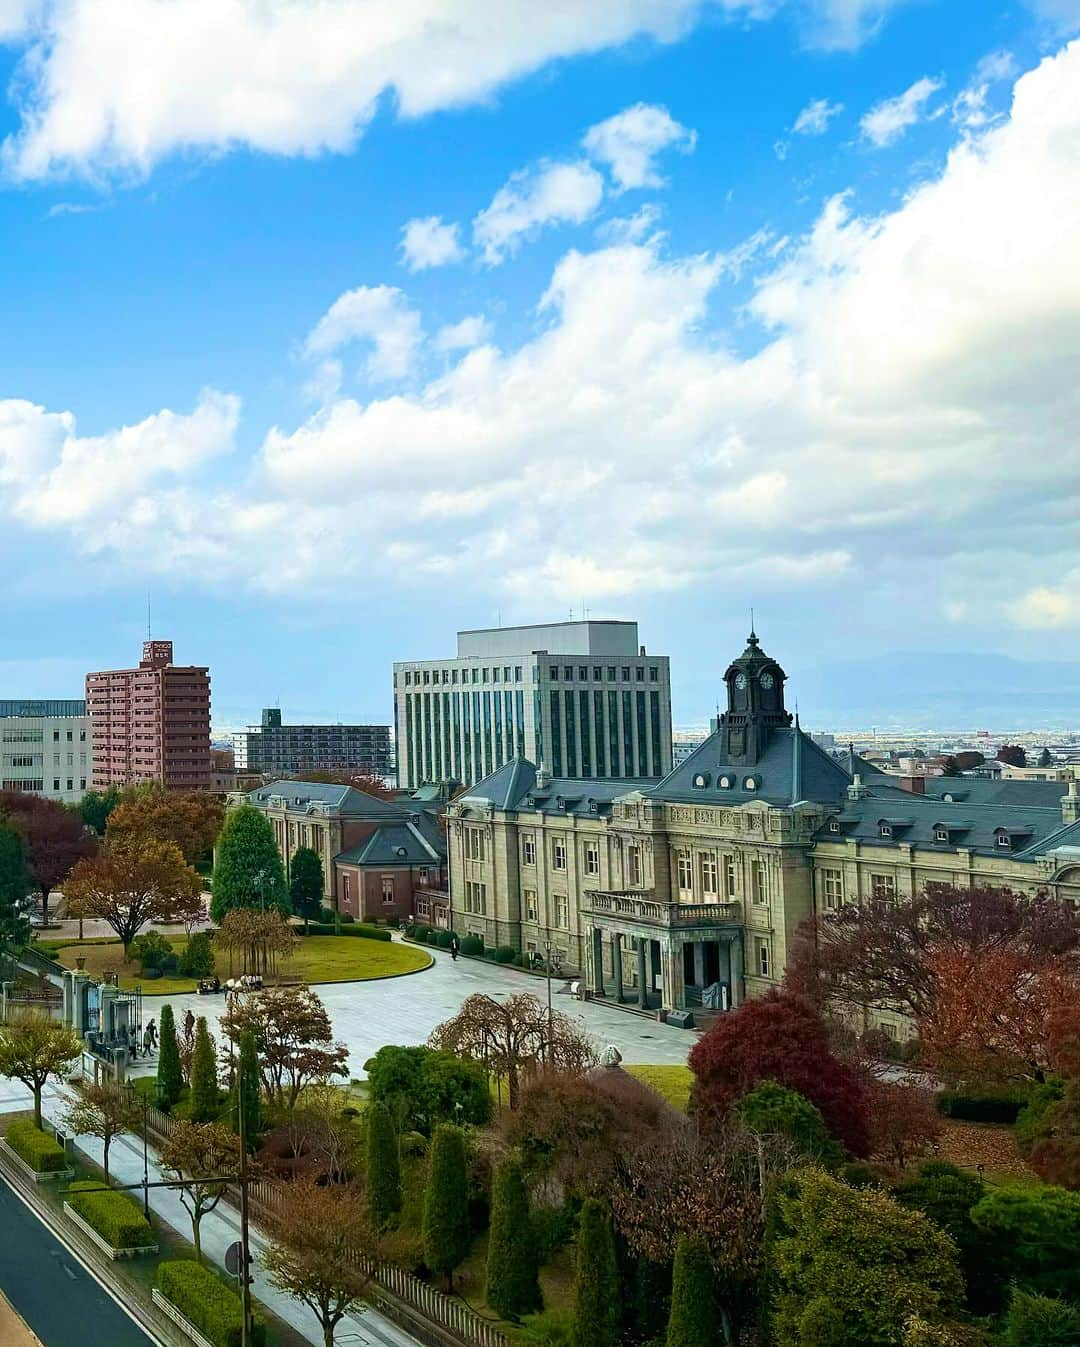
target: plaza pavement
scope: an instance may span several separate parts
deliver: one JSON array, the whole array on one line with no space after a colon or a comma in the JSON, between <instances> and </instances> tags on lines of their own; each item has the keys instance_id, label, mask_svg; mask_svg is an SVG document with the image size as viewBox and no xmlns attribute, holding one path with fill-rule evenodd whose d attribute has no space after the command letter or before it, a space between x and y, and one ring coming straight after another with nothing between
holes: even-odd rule
<instances>
[{"instance_id":1,"label":"plaza pavement","mask_svg":"<svg viewBox=\"0 0 1080 1347\"><path fill-rule=\"evenodd\" d=\"M520 992L528 992L545 1002L547 991L545 980L519 970L463 957L455 963L446 951L430 950L435 960L433 967L407 976L362 982L321 984L315 987L331 1017L335 1036L349 1047L349 1076L362 1079L364 1063L384 1044L422 1044L437 1025L455 1014L466 996L480 992L498 999ZM614 1044L627 1064L683 1064L698 1035L595 1002L581 1002L562 991L564 981L552 979L552 1007L575 1018L593 1038L599 1051ZM144 988L143 1022L160 1018L161 1005L171 1003L178 1025L190 1007L196 1016L204 1015L213 1033L224 1008L224 995L147 995ZM155 1058L144 1067L141 1061L135 1065L136 1072L154 1069Z\"/></svg>"}]
</instances>

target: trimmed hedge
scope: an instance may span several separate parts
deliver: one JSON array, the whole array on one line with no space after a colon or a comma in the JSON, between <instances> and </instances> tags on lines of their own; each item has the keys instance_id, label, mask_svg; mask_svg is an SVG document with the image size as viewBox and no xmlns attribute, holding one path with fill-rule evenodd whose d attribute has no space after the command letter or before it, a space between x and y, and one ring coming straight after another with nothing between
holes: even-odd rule
<instances>
[{"instance_id":1,"label":"trimmed hedge","mask_svg":"<svg viewBox=\"0 0 1080 1347\"><path fill-rule=\"evenodd\" d=\"M937 1109L946 1116L968 1121L1013 1124L1027 1101L1027 1092L1007 1092L976 1094L957 1091L943 1091L937 1097Z\"/></svg>"},{"instance_id":2,"label":"trimmed hedge","mask_svg":"<svg viewBox=\"0 0 1080 1347\"><path fill-rule=\"evenodd\" d=\"M439 948L449 949L454 938L453 932L444 929L438 931L436 937L436 942Z\"/></svg>"},{"instance_id":3,"label":"trimmed hedge","mask_svg":"<svg viewBox=\"0 0 1080 1347\"><path fill-rule=\"evenodd\" d=\"M22 1120L11 1123L5 1133L5 1139L14 1152L37 1173L53 1173L66 1170L70 1167L65 1151L53 1136L39 1129L29 1120Z\"/></svg>"},{"instance_id":4,"label":"trimmed hedge","mask_svg":"<svg viewBox=\"0 0 1080 1347\"><path fill-rule=\"evenodd\" d=\"M509 945L500 945L495 951L495 961L501 964L508 964L512 963L517 953L514 947Z\"/></svg>"},{"instance_id":5,"label":"trimmed hedge","mask_svg":"<svg viewBox=\"0 0 1080 1347\"><path fill-rule=\"evenodd\" d=\"M460 945L460 951L463 955L472 956L483 956L484 948L483 940L478 936L473 934L469 934L461 938Z\"/></svg>"},{"instance_id":6,"label":"trimmed hedge","mask_svg":"<svg viewBox=\"0 0 1080 1347\"><path fill-rule=\"evenodd\" d=\"M388 930L353 922L353 924L346 923L343 915L341 931L338 931L332 923L314 922L310 923L308 934L313 935L336 935L365 938L385 942L391 941L392 937ZM302 933L301 927L298 933Z\"/></svg>"},{"instance_id":7,"label":"trimmed hedge","mask_svg":"<svg viewBox=\"0 0 1080 1347\"><path fill-rule=\"evenodd\" d=\"M143 1248L154 1245L156 1241L152 1228L140 1209L131 1199L116 1191L101 1191L99 1185L91 1180L70 1184L67 1193L67 1201L74 1211L110 1245L117 1249Z\"/></svg>"},{"instance_id":8,"label":"trimmed hedge","mask_svg":"<svg viewBox=\"0 0 1080 1347\"><path fill-rule=\"evenodd\" d=\"M216 1347L240 1347L242 1309L241 1298L208 1269L191 1260L171 1260L159 1264L157 1280L158 1290ZM250 1337L251 1347L265 1347L266 1337L265 1325L256 1318Z\"/></svg>"}]
</instances>

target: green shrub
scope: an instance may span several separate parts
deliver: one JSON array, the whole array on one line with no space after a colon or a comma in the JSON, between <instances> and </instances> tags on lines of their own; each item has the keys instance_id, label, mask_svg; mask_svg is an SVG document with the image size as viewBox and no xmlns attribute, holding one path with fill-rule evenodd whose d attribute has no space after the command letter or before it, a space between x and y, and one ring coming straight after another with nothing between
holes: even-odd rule
<instances>
[{"instance_id":1,"label":"green shrub","mask_svg":"<svg viewBox=\"0 0 1080 1347\"><path fill-rule=\"evenodd\" d=\"M215 968L213 951L209 932L199 931L191 936L179 960L179 971L185 976L199 978L212 976Z\"/></svg>"},{"instance_id":2,"label":"green shrub","mask_svg":"<svg viewBox=\"0 0 1080 1347\"><path fill-rule=\"evenodd\" d=\"M509 945L500 945L495 952L495 958L498 963L503 964L508 964L512 963L517 952L513 946Z\"/></svg>"},{"instance_id":3,"label":"green shrub","mask_svg":"<svg viewBox=\"0 0 1080 1347\"><path fill-rule=\"evenodd\" d=\"M375 1100L367 1109L366 1153L367 1193L369 1211L373 1222L378 1229L384 1229L400 1210L402 1198L398 1141L389 1109L384 1103Z\"/></svg>"},{"instance_id":4,"label":"green shrub","mask_svg":"<svg viewBox=\"0 0 1080 1347\"><path fill-rule=\"evenodd\" d=\"M882 1186L878 1175L872 1166L865 1162L856 1161L845 1164L839 1169L839 1176L845 1183L854 1188L878 1187Z\"/></svg>"},{"instance_id":5,"label":"green shrub","mask_svg":"<svg viewBox=\"0 0 1080 1347\"><path fill-rule=\"evenodd\" d=\"M486 1269L486 1301L501 1317L516 1321L524 1314L539 1310L542 1305L538 1276L538 1259L529 1210L529 1198L520 1162L511 1158L503 1161L494 1173Z\"/></svg>"},{"instance_id":6,"label":"green shrub","mask_svg":"<svg viewBox=\"0 0 1080 1347\"><path fill-rule=\"evenodd\" d=\"M342 912L340 918L341 922L344 924L354 924L356 920L352 914L348 912Z\"/></svg>"},{"instance_id":7,"label":"green shrub","mask_svg":"<svg viewBox=\"0 0 1080 1347\"><path fill-rule=\"evenodd\" d=\"M431 929L429 925L424 923L417 923L412 928L412 938L422 943L426 943L428 935Z\"/></svg>"},{"instance_id":8,"label":"green shrub","mask_svg":"<svg viewBox=\"0 0 1080 1347\"><path fill-rule=\"evenodd\" d=\"M590 1198L584 1204L580 1218L578 1235L571 1340L573 1347L616 1347L619 1338L620 1294L614 1237L610 1219L604 1206L599 1200Z\"/></svg>"},{"instance_id":9,"label":"green shrub","mask_svg":"<svg viewBox=\"0 0 1080 1347\"><path fill-rule=\"evenodd\" d=\"M169 940L156 931L150 931L139 936L132 942L131 953L140 964L144 973L152 969L160 968L165 959L173 954L172 946Z\"/></svg>"},{"instance_id":10,"label":"green shrub","mask_svg":"<svg viewBox=\"0 0 1080 1347\"><path fill-rule=\"evenodd\" d=\"M438 946L440 934L445 934L438 930L433 929L429 931L427 938L427 943L432 946Z\"/></svg>"},{"instance_id":11,"label":"green shrub","mask_svg":"<svg viewBox=\"0 0 1080 1347\"><path fill-rule=\"evenodd\" d=\"M488 948L486 947L483 952L483 957L490 961L497 961L497 952L495 948Z\"/></svg>"},{"instance_id":12,"label":"green shrub","mask_svg":"<svg viewBox=\"0 0 1080 1347\"><path fill-rule=\"evenodd\" d=\"M1003 1341L1004 1347L1080 1347L1080 1308L1054 1298L1026 1293L1016 1288L1013 1293L1007 1316Z\"/></svg>"},{"instance_id":13,"label":"green shrub","mask_svg":"<svg viewBox=\"0 0 1080 1347\"><path fill-rule=\"evenodd\" d=\"M112 1247L118 1249L145 1248L156 1243L153 1230L137 1204L120 1192L100 1190L100 1185L93 1181L82 1181L68 1186L67 1201L74 1211Z\"/></svg>"},{"instance_id":14,"label":"green shrub","mask_svg":"<svg viewBox=\"0 0 1080 1347\"><path fill-rule=\"evenodd\" d=\"M564 1314L552 1310L528 1316L523 1320L521 1329L518 1335L518 1341L529 1347L571 1347L571 1324L569 1318Z\"/></svg>"},{"instance_id":15,"label":"green shrub","mask_svg":"<svg viewBox=\"0 0 1080 1347\"><path fill-rule=\"evenodd\" d=\"M1017 1148L1023 1157L1028 1157L1036 1143L1049 1135L1050 1131L1047 1115L1053 1105L1064 1097L1064 1082L1056 1077L1036 1086L1016 1118L1014 1137Z\"/></svg>"},{"instance_id":16,"label":"green shrub","mask_svg":"<svg viewBox=\"0 0 1080 1347\"><path fill-rule=\"evenodd\" d=\"M157 1280L158 1290L216 1347L240 1347L242 1310L240 1296L223 1283L214 1273L194 1261L172 1260L159 1264ZM256 1320L250 1338L251 1347L265 1347L266 1338L265 1325Z\"/></svg>"},{"instance_id":17,"label":"green shrub","mask_svg":"<svg viewBox=\"0 0 1080 1347\"><path fill-rule=\"evenodd\" d=\"M337 923L337 915L333 909L323 905L319 910L319 922L325 925L336 927Z\"/></svg>"},{"instance_id":18,"label":"green shrub","mask_svg":"<svg viewBox=\"0 0 1080 1347\"><path fill-rule=\"evenodd\" d=\"M18 1156L37 1173L55 1173L69 1169L69 1164L65 1151L53 1136L34 1126L30 1119L16 1121L9 1125L5 1133L6 1142Z\"/></svg>"},{"instance_id":19,"label":"green shrub","mask_svg":"<svg viewBox=\"0 0 1080 1347\"><path fill-rule=\"evenodd\" d=\"M681 1235L677 1242L674 1266L670 1313L665 1347L710 1347L715 1340L715 1327L717 1314L715 1276L704 1242Z\"/></svg>"},{"instance_id":20,"label":"green shrub","mask_svg":"<svg viewBox=\"0 0 1080 1347\"><path fill-rule=\"evenodd\" d=\"M467 1256L471 1242L469 1215L469 1184L465 1136L460 1128L444 1123L435 1128L431 1151L422 1223L426 1262L433 1273L445 1275L450 1290L454 1271Z\"/></svg>"},{"instance_id":21,"label":"green shrub","mask_svg":"<svg viewBox=\"0 0 1080 1347\"><path fill-rule=\"evenodd\" d=\"M470 956L481 956L484 951L483 940L478 936L473 934L469 934L461 938L460 945L460 953Z\"/></svg>"},{"instance_id":22,"label":"green shrub","mask_svg":"<svg viewBox=\"0 0 1080 1347\"><path fill-rule=\"evenodd\" d=\"M175 976L179 970L179 960L175 952L171 952L162 958L158 966L158 970L162 976Z\"/></svg>"},{"instance_id":23,"label":"green shrub","mask_svg":"<svg viewBox=\"0 0 1080 1347\"><path fill-rule=\"evenodd\" d=\"M450 948L454 937L451 931L443 929L436 932L436 942L439 947L446 949Z\"/></svg>"},{"instance_id":24,"label":"green shrub","mask_svg":"<svg viewBox=\"0 0 1080 1347\"><path fill-rule=\"evenodd\" d=\"M351 925L343 924L339 932L333 924L326 924L319 922L311 922L307 933L311 935L337 935L364 938L385 942L390 941L392 937L389 931L355 922Z\"/></svg>"},{"instance_id":25,"label":"green shrub","mask_svg":"<svg viewBox=\"0 0 1080 1347\"><path fill-rule=\"evenodd\" d=\"M147 967L142 969L142 977L147 980L154 980L162 978L162 971L160 967L155 966L153 967Z\"/></svg>"},{"instance_id":26,"label":"green shrub","mask_svg":"<svg viewBox=\"0 0 1080 1347\"><path fill-rule=\"evenodd\" d=\"M558 1250L572 1243L577 1230L579 1213L575 1205L567 1203L557 1208L547 1207L535 1209L531 1215L532 1234L541 1266L551 1262Z\"/></svg>"},{"instance_id":27,"label":"green shrub","mask_svg":"<svg viewBox=\"0 0 1080 1347\"><path fill-rule=\"evenodd\" d=\"M939 1111L947 1116L968 1121L1010 1124L1015 1122L1028 1097L1026 1092L1014 1090L979 1093L957 1091L943 1091L937 1097L937 1106Z\"/></svg>"},{"instance_id":28,"label":"green shrub","mask_svg":"<svg viewBox=\"0 0 1080 1347\"><path fill-rule=\"evenodd\" d=\"M403 929L404 934L407 939L411 939L415 938L415 934L417 929L416 925L412 923L406 923Z\"/></svg>"}]
</instances>

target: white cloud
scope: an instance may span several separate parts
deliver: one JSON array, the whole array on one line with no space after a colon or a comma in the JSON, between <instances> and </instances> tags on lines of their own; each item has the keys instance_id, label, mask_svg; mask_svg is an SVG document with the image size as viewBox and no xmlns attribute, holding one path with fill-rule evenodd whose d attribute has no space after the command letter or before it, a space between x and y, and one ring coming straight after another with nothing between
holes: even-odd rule
<instances>
[{"instance_id":1,"label":"white cloud","mask_svg":"<svg viewBox=\"0 0 1080 1347\"><path fill-rule=\"evenodd\" d=\"M87 523L116 512L165 479L187 477L207 462L231 450L240 408L239 398L206 389L190 416L163 410L139 422L96 436L78 436L72 412L51 413L39 405L16 399L0 400L0 492L6 489L14 514L28 523L50 526Z\"/></svg>"},{"instance_id":2,"label":"white cloud","mask_svg":"<svg viewBox=\"0 0 1080 1347\"><path fill-rule=\"evenodd\" d=\"M305 341L305 352L312 357L325 356L356 340L371 342L372 348L366 366L368 377L380 380L401 379L409 373L422 335L420 314L410 308L402 290L381 284L375 287L358 287L341 295L320 319Z\"/></svg>"},{"instance_id":3,"label":"white cloud","mask_svg":"<svg viewBox=\"0 0 1080 1347\"><path fill-rule=\"evenodd\" d=\"M943 86L943 80L924 76L918 80L900 95L879 102L861 118L860 127L864 138L877 148L887 147L897 142L911 126L921 120L925 113L927 103Z\"/></svg>"},{"instance_id":4,"label":"white cloud","mask_svg":"<svg viewBox=\"0 0 1080 1347\"><path fill-rule=\"evenodd\" d=\"M490 322L482 315L472 315L464 318L456 324L443 326L436 335L435 345L438 350L445 352L470 349L488 342L492 330Z\"/></svg>"},{"instance_id":5,"label":"white cloud","mask_svg":"<svg viewBox=\"0 0 1080 1347\"><path fill-rule=\"evenodd\" d=\"M997 51L984 56L977 65L971 83L961 91L953 101L951 110L952 120L957 124L971 130L978 130L996 119L987 107L992 85L1016 75L1015 61L1011 53L1004 51Z\"/></svg>"},{"instance_id":6,"label":"white cloud","mask_svg":"<svg viewBox=\"0 0 1080 1347\"><path fill-rule=\"evenodd\" d=\"M19 73L22 125L6 144L7 170L19 178L36 178L55 173L146 173L162 156L191 150L221 153L239 146L273 154L306 155L350 150L374 114L380 96L389 92L400 116L414 117L483 100L503 86L554 60L618 46L639 35L665 42L680 38L702 13L702 0L559 0L538 6L533 0L501 0L495 17L490 0L416 0L399 4L358 4L356 0L168 0L39 0L48 22L29 27L31 4L0 0L0 32L28 43ZM769 11L760 0L712 0L721 12L752 15Z\"/></svg>"},{"instance_id":7,"label":"white cloud","mask_svg":"<svg viewBox=\"0 0 1080 1347\"><path fill-rule=\"evenodd\" d=\"M853 50L877 33L888 13L909 0L813 0L809 35L813 45L836 50Z\"/></svg>"},{"instance_id":8,"label":"white cloud","mask_svg":"<svg viewBox=\"0 0 1080 1347\"><path fill-rule=\"evenodd\" d=\"M832 103L825 97L813 100L800 111L792 127L793 133L814 136L825 134L831 120L844 110L843 103Z\"/></svg>"},{"instance_id":9,"label":"white cloud","mask_svg":"<svg viewBox=\"0 0 1080 1347\"><path fill-rule=\"evenodd\" d=\"M660 206L654 203L645 203L630 217L616 217L605 221L597 227L596 233L598 238L605 242L614 243L638 243L650 238L658 238L658 225L664 214Z\"/></svg>"},{"instance_id":10,"label":"white cloud","mask_svg":"<svg viewBox=\"0 0 1080 1347\"><path fill-rule=\"evenodd\" d=\"M1052 25L1057 32L1063 35L1074 33L1080 29L1080 0L1028 0L1029 5L1037 15Z\"/></svg>"},{"instance_id":11,"label":"white cloud","mask_svg":"<svg viewBox=\"0 0 1080 1347\"><path fill-rule=\"evenodd\" d=\"M489 206L479 213L473 221L473 239L487 265L498 265L509 255L513 255L524 240L534 237L547 225L565 223L582 223L596 211L603 197L604 185L601 175L587 163L580 161L573 163L547 163L534 170L516 172L496 194Z\"/></svg>"},{"instance_id":12,"label":"white cloud","mask_svg":"<svg viewBox=\"0 0 1080 1347\"><path fill-rule=\"evenodd\" d=\"M410 219L403 228L401 246L403 262L413 273L458 262L464 258L465 252L459 241L459 226L455 223L445 223L437 216Z\"/></svg>"},{"instance_id":13,"label":"white cloud","mask_svg":"<svg viewBox=\"0 0 1080 1347\"><path fill-rule=\"evenodd\" d=\"M607 165L618 188L622 189L662 187L664 183L655 166L656 157L667 148L674 147L683 153L691 153L696 143L696 133L674 120L665 107L639 103L589 128L581 143L593 160Z\"/></svg>"},{"instance_id":14,"label":"white cloud","mask_svg":"<svg viewBox=\"0 0 1080 1347\"><path fill-rule=\"evenodd\" d=\"M1076 482L1080 479L1080 395L1073 353L1080 348L1080 160L1080 46L1077 42L1017 81L1010 117L978 133L960 135L945 164L882 216L859 217L849 196L829 201L810 233L781 251L764 233L727 255L669 257L658 242L569 252L555 268L532 334L511 350L479 345L409 393L361 399L337 396L299 424L275 426L265 437L248 480L232 490L198 490L183 476L175 489L153 490L72 537L82 546L183 574L300 593L326 581L325 539L347 535L360 514L380 521L380 548L335 557L334 580L453 585L456 592L498 591L536 603L633 597L719 583L730 593L826 589L835 602L890 615L923 601L931 613L966 614L999 635L1002 620L1080 629L1080 582L1075 573ZM20 434L0 455L0 500L33 498L74 426L19 414ZM733 341L730 280L738 266L757 272L738 348Z\"/></svg>"}]
</instances>

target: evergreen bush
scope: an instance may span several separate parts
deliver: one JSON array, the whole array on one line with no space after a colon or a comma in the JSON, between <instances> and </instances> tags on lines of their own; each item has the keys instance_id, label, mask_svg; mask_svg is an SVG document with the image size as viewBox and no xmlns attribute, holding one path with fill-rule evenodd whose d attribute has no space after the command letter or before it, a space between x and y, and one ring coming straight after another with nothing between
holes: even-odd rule
<instances>
[{"instance_id":1,"label":"evergreen bush","mask_svg":"<svg viewBox=\"0 0 1080 1347\"><path fill-rule=\"evenodd\" d=\"M73 1210L111 1246L116 1249L146 1248L155 1244L154 1232L137 1204L121 1193L102 1191L97 1181L82 1181L69 1185L65 1199Z\"/></svg>"},{"instance_id":2,"label":"evergreen bush","mask_svg":"<svg viewBox=\"0 0 1080 1347\"><path fill-rule=\"evenodd\" d=\"M426 1263L434 1273L446 1276L448 1287L452 1285L453 1272L467 1256L471 1241L469 1222L469 1201L465 1138L461 1128L445 1123L436 1127L432 1142L423 1217L423 1231Z\"/></svg>"},{"instance_id":3,"label":"evergreen bush","mask_svg":"<svg viewBox=\"0 0 1080 1347\"><path fill-rule=\"evenodd\" d=\"M1030 1294L1017 1289L1013 1293L1006 1319L1003 1341L1004 1347L1080 1347L1080 1308L1051 1297Z\"/></svg>"},{"instance_id":4,"label":"evergreen bush","mask_svg":"<svg viewBox=\"0 0 1080 1347\"><path fill-rule=\"evenodd\" d=\"M215 970L214 954L209 933L205 931L199 931L192 934L179 959L179 971L185 976L195 978L212 977Z\"/></svg>"},{"instance_id":5,"label":"evergreen bush","mask_svg":"<svg viewBox=\"0 0 1080 1347\"><path fill-rule=\"evenodd\" d=\"M503 1318L516 1321L525 1314L539 1310L541 1304L536 1248L530 1219L528 1195L521 1166L517 1160L509 1158L499 1166L494 1175L486 1271L486 1300Z\"/></svg>"},{"instance_id":6,"label":"evergreen bush","mask_svg":"<svg viewBox=\"0 0 1080 1347\"><path fill-rule=\"evenodd\" d=\"M373 1102L368 1107L366 1114L366 1156L367 1194L370 1216L377 1229L386 1228L401 1209L401 1187L398 1139L390 1112L385 1103Z\"/></svg>"},{"instance_id":7,"label":"evergreen bush","mask_svg":"<svg viewBox=\"0 0 1080 1347\"><path fill-rule=\"evenodd\" d=\"M617 1347L619 1338L619 1311L620 1293L612 1225L606 1209L598 1199L588 1199L582 1207L577 1240L577 1258L571 1336L572 1347Z\"/></svg>"},{"instance_id":8,"label":"evergreen bush","mask_svg":"<svg viewBox=\"0 0 1080 1347\"><path fill-rule=\"evenodd\" d=\"M465 955L476 957L482 955L484 950L483 940L478 936L474 934L468 934L461 938L460 947L460 952Z\"/></svg>"},{"instance_id":9,"label":"evergreen bush","mask_svg":"<svg viewBox=\"0 0 1080 1347\"><path fill-rule=\"evenodd\" d=\"M513 946L509 945L501 945L495 951L495 958L498 963L503 964L511 964L517 952Z\"/></svg>"},{"instance_id":10,"label":"evergreen bush","mask_svg":"<svg viewBox=\"0 0 1080 1347\"><path fill-rule=\"evenodd\" d=\"M179 1100L183 1084L183 1076L172 1008L169 1003L162 1007L160 1019L160 1038L157 1077L161 1106L167 1111Z\"/></svg>"},{"instance_id":11,"label":"evergreen bush","mask_svg":"<svg viewBox=\"0 0 1080 1347\"><path fill-rule=\"evenodd\" d=\"M63 1148L54 1137L35 1126L31 1119L14 1121L6 1128L5 1139L10 1148L36 1173L55 1173L69 1169L68 1158Z\"/></svg>"},{"instance_id":12,"label":"evergreen bush","mask_svg":"<svg viewBox=\"0 0 1080 1347\"><path fill-rule=\"evenodd\" d=\"M190 1260L170 1260L160 1264L157 1277L158 1289L199 1331L215 1347L241 1347L242 1333L242 1305L240 1296L229 1288L208 1268ZM250 1347L265 1347L266 1339L265 1325L256 1318L249 1339Z\"/></svg>"},{"instance_id":13,"label":"evergreen bush","mask_svg":"<svg viewBox=\"0 0 1080 1347\"><path fill-rule=\"evenodd\" d=\"M245 1136L249 1149L253 1148L256 1140L262 1129L261 1104L261 1083L257 1044L254 1033L249 1030L240 1035L235 1091L238 1105L232 1111L232 1123L235 1131L239 1134L239 1107L244 1109Z\"/></svg>"},{"instance_id":14,"label":"evergreen bush","mask_svg":"<svg viewBox=\"0 0 1080 1347\"><path fill-rule=\"evenodd\" d=\"M716 1298L715 1275L704 1243L681 1235L676 1246L670 1311L665 1347L712 1347L716 1339Z\"/></svg>"},{"instance_id":15,"label":"evergreen bush","mask_svg":"<svg viewBox=\"0 0 1080 1347\"><path fill-rule=\"evenodd\" d=\"M200 1016L197 1021L191 1067L191 1121L198 1123L210 1122L217 1119L220 1111L216 1056L205 1018Z\"/></svg>"}]
</instances>

